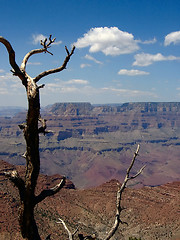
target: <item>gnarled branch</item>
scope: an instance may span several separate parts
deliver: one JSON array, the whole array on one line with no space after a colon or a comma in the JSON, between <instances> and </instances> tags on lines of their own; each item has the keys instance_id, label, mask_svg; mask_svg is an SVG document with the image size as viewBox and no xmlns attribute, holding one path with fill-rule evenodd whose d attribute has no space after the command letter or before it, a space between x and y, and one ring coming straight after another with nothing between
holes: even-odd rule
<instances>
[{"instance_id":1,"label":"gnarled branch","mask_svg":"<svg viewBox=\"0 0 180 240\"><path fill-rule=\"evenodd\" d=\"M45 49L49 48L52 43L55 43L53 42L57 39L56 38L52 39L52 35L49 36L49 41L47 44L47 39L46 37L44 41L41 40L41 45L45 48L47 48Z\"/></svg>"},{"instance_id":2,"label":"gnarled branch","mask_svg":"<svg viewBox=\"0 0 180 240\"><path fill-rule=\"evenodd\" d=\"M66 181L66 179L67 178L63 177L59 184L58 184L54 187L49 189L43 190L39 195L35 197L35 205L44 200L46 197L51 196L55 194L61 190L64 186Z\"/></svg>"},{"instance_id":3,"label":"gnarled branch","mask_svg":"<svg viewBox=\"0 0 180 240\"><path fill-rule=\"evenodd\" d=\"M39 127L38 131L39 133L43 133L44 135L48 133L52 133L54 131L48 130L46 130L47 127L46 122L47 120L40 117L39 120L41 122L42 126L40 127Z\"/></svg>"},{"instance_id":4,"label":"gnarled branch","mask_svg":"<svg viewBox=\"0 0 180 240\"><path fill-rule=\"evenodd\" d=\"M12 171L4 172L4 174L10 181L14 183L14 185L18 188L20 196L21 201L22 201L24 196L25 184L23 179L21 178L16 170L14 170Z\"/></svg>"},{"instance_id":5,"label":"gnarled branch","mask_svg":"<svg viewBox=\"0 0 180 240\"><path fill-rule=\"evenodd\" d=\"M9 56L9 62L13 70L12 69L13 75L14 75L18 76L22 81L23 85L25 85L26 87L27 82L25 74L22 72L16 62L15 57L15 52L12 47L8 40L7 40L1 36L0 37L0 41L6 48L8 52Z\"/></svg>"},{"instance_id":6,"label":"gnarled branch","mask_svg":"<svg viewBox=\"0 0 180 240\"><path fill-rule=\"evenodd\" d=\"M25 70L28 60L32 55L44 52L47 52L51 54L52 55L54 55L47 50L49 47L50 49L50 45L55 41L55 37L53 40L51 39L52 35L50 35L48 44L47 41L47 37L43 42L41 39L41 44L43 47L44 48L36 49L32 50L26 54L22 62L21 67L20 67L23 72L25 72Z\"/></svg>"},{"instance_id":7,"label":"gnarled branch","mask_svg":"<svg viewBox=\"0 0 180 240\"><path fill-rule=\"evenodd\" d=\"M132 168L134 164L136 158L139 152L140 146L139 144L137 147L136 153L135 151L133 158L129 167L127 170L127 172L124 180L121 186L121 188L119 188L117 192L116 209L116 213L115 220L114 224L111 229L107 235L104 240L107 240L111 239L113 235L114 235L117 230L120 223L125 223L120 219L120 215L123 209L121 205L122 195L122 194L126 187L128 181L137 177L142 171L145 167L144 165L135 175L131 177L129 176Z\"/></svg>"},{"instance_id":8,"label":"gnarled branch","mask_svg":"<svg viewBox=\"0 0 180 240\"><path fill-rule=\"evenodd\" d=\"M65 47L67 54L67 55L62 65L63 66L61 66L57 68L45 71L41 73L33 79L35 80L33 81L37 82L42 78L50 74L60 72L66 68L68 61L69 63L70 58L73 54L75 49L75 47L74 45L72 49L70 53L65 45Z\"/></svg>"},{"instance_id":9,"label":"gnarled branch","mask_svg":"<svg viewBox=\"0 0 180 240\"><path fill-rule=\"evenodd\" d=\"M74 238L73 239L74 236L71 232L66 225L66 223L60 218L59 217L59 222L56 223L62 223L64 227L68 234L69 238L69 240L73 240Z\"/></svg>"},{"instance_id":10,"label":"gnarled branch","mask_svg":"<svg viewBox=\"0 0 180 240\"><path fill-rule=\"evenodd\" d=\"M47 39L46 37L44 41L41 40L41 44L44 48L45 49L47 50L45 52L47 52L52 55L54 55L52 53L48 51L47 48L49 48L52 43L55 43L53 42L57 39L56 38L52 39L51 40L52 36L51 34L49 37L49 41L47 44Z\"/></svg>"},{"instance_id":11,"label":"gnarled branch","mask_svg":"<svg viewBox=\"0 0 180 240\"><path fill-rule=\"evenodd\" d=\"M26 65L28 60L32 55L40 53L45 52L45 49L41 48L43 49L36 49L32 50L26 54L21 64L21 67L20 67L22 71L26 72L25 71Z\"/></svg>"},{"instance_id":12,"label":"gnarled branch","mask_svg":"<svg viewBox=\"0 0 180 240\"><path fill-rule=\"evenodd\" d=\"M77 233L79 229L77 228L72 234L71 232L64 221L60 218L59 217L59 222L56 223L62 223L64 227L68 234L69 240L74 240L74 237L76 233ZM95 234L94 234L91 236L83 236L83 234L78 234L78 236L79 240L95 240L96 238Z\"/></svg>"},{"instance_id":13,"label":"gnarled branch","mask_svg":"<svg viewBox=\"0 0 180 240\"><path fill-rule=\"evenodd\" d=\"M47 120L40 117L39 120L40 121L42 125L38 130L39 133L43 133L45 136L47 126L46 123Z\"/></svg>"}]
</instances>

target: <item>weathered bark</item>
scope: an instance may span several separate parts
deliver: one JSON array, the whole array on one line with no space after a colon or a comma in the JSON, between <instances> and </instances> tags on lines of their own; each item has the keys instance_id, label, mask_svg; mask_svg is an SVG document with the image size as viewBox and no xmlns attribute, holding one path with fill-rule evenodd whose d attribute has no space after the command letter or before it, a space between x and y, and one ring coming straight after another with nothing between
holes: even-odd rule
<instances>
[{"instance_id":1,"label":"weathered bark","mask_svg":"<svg viewBox=\"0 0 180 240\"><path fill-rule=\"evenodd\" d=\"M49 46L55 41L55 37L52 41L50 34L49 41L48 43L47 40L41 41L42 48L33 50L26 54L24 58L20 67L16 64L15 57L15 53L11 45L7 40L0 36L0 41L6 48L8 52L10 65L11 65L13 74L19 77L26 89L28 102L28 110L27 117L25 125L18 125L23 130L26 143L26 151L24 155L23 155L26 159L26 171L24 180L20 177L16 171L9 172L5 174L15 185L18 188L20 196L19 221L22 237L27 240L41 240L36 223L34 216L34 209L36 205L47 197L52 195L56 193L64 186L65 182L65 176L55 187L48 190L44 190L37 196L35 196L35 190L40 169L39 142L39 133L46 133L46 121L40 117L40 106L39 89L45 86L44 85L38 86L37 85L38 80L47 75L64 70L72 54L74 53L75 47L73 47L71 52L67 51L67 47L65 47L67 55L61 67L43 72L33 79L27 74L26 69L26 65L29 58L33 55L38 53L47 52L51 54L48 50ZM42 122L42 127L38 129L38 121Z\"/></svg>"},{"instance_id":2,"label":"weathered bark","mask_svg":"<svg viewBox=\"0 0 180 240\"><path fill-rule=\"evenodd\" d=\"M31 81L28 81L27 88L27 94L29 106L28 107L28 111L26 123L26 127L24 131L24 134L26 142L26 164L25 187L25 192L23 201L21 203L19 214L19 221L21 229L22 235L26 239L31 240L35 239L39 240L40 238L34 217L35 198L34 194L40 169L39 145L38 118L39 120L40 110L39 91L35 84L31 85Z\"/></svg>"}]
</instances>

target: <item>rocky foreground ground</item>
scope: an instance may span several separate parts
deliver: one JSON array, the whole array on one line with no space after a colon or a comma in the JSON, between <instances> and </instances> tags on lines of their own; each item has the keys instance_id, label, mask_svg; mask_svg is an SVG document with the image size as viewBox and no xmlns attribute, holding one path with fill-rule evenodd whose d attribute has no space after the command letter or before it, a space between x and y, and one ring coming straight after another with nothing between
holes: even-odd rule
<instances>
[{"instance_id":1,"label":"rocky foreground ground","mask_svg":"<svg viewBox=\"0 0 180 240\"><path fill-rule=\"evenodd\" d=\"M73 232L79 226L79 232L87 234L95 233L98 238L102 238L110 228L113 223L115 215L115 209L117 186L118 180L111 180L99 186L83 190L76 189L74 185L71 181L67 182L66 187L54 196L47 199L36 207L36 217L42 238L43 239L50 233L52 240L68 239L66 232L61 224L57 223L59 217L63 219ZM145 187L134 189L131 187L126 189L123 196L123 200L122 204L124 208L122 216L122 220L128 223L128 225L121 225L113 240L126 240L131 236L140 237L144 240L163 240L180 240L180 182L172 182L164 185L153 187ZM12 184L3 176L2 172L13 169L15 167L4 161L0 161L0 240L21 240L17 218L18 210L18 193ZM45 188L55 185L62 177L58 175L50 176L44 175L40 175L38 185L37 192ZM23 175L25 170L24 167L16 166L17 170Z\"/></svg>"}]
</instances>

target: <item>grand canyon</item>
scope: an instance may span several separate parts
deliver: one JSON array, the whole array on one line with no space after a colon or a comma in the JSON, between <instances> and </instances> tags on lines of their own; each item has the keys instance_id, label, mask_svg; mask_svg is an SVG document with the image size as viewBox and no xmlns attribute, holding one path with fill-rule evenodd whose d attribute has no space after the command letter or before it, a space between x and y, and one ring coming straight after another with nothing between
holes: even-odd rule
<instances>
[{"instance_id":1,"label":"grand canyon","mask_svg":"<svg viewBox=\"0 0 180 240\"><path fill-rule=\"evenodd\" d=\"M140 144L140 153L135 163L134 172L145 164L146 167L141 175L130 183L124 195L124 204L126 209L124 213L125 222L129 222L129 226L121 226L115 239L127 239L131 236L141 237L143 239L179 239L179 228L180 222L178 217L179 205L180 170L179 165L180 127L180 102L161 103L149 102L133 103L98 105L92 105L88 103L57 103L42 109L41 114L47 121L49 133L40 137L41 174L38 189L50 185L54 174L54 179L58 180L62 174L69 179L66 188L56 196L52 197L38 206L37 216L42 233L48 233L53 232L54 239L65 239L65 233L61 225L55 223L59 216L63 217L72 228L76 228L76 224L80 225L85 233L100 232L99 238L103 237L113 219L115 207L115 197L117 189L117 182L122 182L125 174L137 145ZM1 173L5 170L16 166L20 172L24 171L25 160L22 156L25 151L25 143L22 132L17 125L24 124L27 112L21 109L1 110L0 115L0 147ZM5 216L1 221L1 239L20 239L18 232L18 224L16 220L16 214L11 218L12 212L16 211L18 203L17 192L9 182L1 176L1 213ZM12 230L16 237L12 238ZM9 225L6 224L8 218Z\"/></svg>"}]
</instances>

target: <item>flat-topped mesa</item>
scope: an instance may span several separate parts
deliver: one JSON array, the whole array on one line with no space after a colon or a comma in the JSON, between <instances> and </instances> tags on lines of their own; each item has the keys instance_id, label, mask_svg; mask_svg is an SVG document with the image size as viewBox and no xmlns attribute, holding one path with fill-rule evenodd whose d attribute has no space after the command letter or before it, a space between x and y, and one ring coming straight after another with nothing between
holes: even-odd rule
<instances>
[{"instance_id":1,"label":"flat-topped mesa","mask_svg":"<svg viewBox=\"0 0 180 240\"><path fill-rule=\"evenodd\" d=\"M131 111L135 110L134 111L143 113L144 112L150 112L148 113L155 112L180 112L180 102L139 102L135 103L131 102L132 103L125 103L120 106L117 107L117 112L122 112Z\"/></svg>"},{"instance_id":2,"label":"flat-topped mesa","mask_svg":"<svg viewBox=\"0 0 180 240\"><path fill-rule=\"evenodd\" d=\"M104 114L113 113L129 112L144 113L154 113L159 112L157 113L174 112L180 112L180 102L140 102L132 103L134 102L119 104L106 104L92 105L91 103L87 102L66 102L62 103L56 103L48 107L48 110L54 114L70 116L75 115L73 116L84 115Z\"/></svg>"},{"instance_id":3,"label":"flat-topped mesa","mask_svg":"<svg viewBox=\"0 0 180 240\"><path fill-rule=\"evenodd\" d=\"M93 107L90 103L86 102L68 102L66 103L56 103L49 107L49 111L53 113L53 114L62 115L72 116L85 115L89 115L91 112L93 108Z\"/></svg>"}]
</instances>

